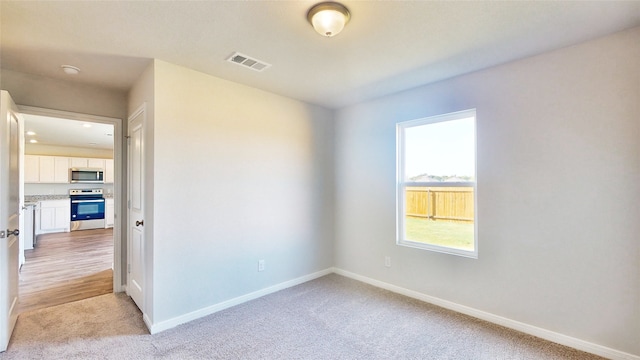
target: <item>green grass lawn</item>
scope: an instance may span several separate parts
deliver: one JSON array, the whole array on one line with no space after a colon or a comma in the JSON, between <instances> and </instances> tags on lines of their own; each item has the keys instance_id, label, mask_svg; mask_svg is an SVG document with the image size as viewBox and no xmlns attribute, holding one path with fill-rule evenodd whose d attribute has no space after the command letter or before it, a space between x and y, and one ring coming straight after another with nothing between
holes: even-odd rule
<instances>
[{"instance_id":1,"label":"green grass lawn","mask_svg":"<svg viewBox=\"0 0 640 360\"><path fill-rule=\"evenodd\" d=\"M442 221L435 221L422 218L412 217L406 217L406 236L407 240L435 245L445 246L473 251L474 243L474 227L473 223L458 223Z\"/></svg>"}]
</instances>

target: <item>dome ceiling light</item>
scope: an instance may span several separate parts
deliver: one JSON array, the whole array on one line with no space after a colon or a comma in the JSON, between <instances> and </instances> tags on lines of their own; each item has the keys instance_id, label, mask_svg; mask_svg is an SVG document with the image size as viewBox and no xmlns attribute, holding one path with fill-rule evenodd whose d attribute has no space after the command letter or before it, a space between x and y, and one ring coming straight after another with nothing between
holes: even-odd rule
<instances>
[{"instance_id":1,"label":"dome ceiling light","mask_svg":"<svg viewBox=\"0 0 640 360\"><path fill-rule=\"evenodd\" d=\"M321 36L332 37L341 32L345 25L350 19L350 12L344 5L334 2L322 2L312 7L307 14L307 18L313 27Z\"/></svg>"},{"instance_id":2,"label":"dome ceiling light","mask_svg":"<svg viewBox=\"0 0 640 360\"><path fill-rule=\"evenodd\" d=\"M64 72L69 75L76 75L80 73L80 69L77 67L70 65L62 65L61 67Z\"/></svg>"}]
</instances>

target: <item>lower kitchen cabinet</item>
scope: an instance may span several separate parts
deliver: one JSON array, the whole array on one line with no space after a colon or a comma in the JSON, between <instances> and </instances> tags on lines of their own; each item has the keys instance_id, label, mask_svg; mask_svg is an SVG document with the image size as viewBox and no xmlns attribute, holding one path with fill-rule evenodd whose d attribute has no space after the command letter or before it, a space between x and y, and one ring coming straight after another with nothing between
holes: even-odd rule
<instances>
[{"instance_id":1,"label":"lower kitchen cabinet","mask_svg":"<svg viewBox=\"0 0 640 360\"><path fill-rule=\"evenodd\" d=\"M39 228L35 230L38 234L43 233L68 232L70 231L70 202L67 198L63 200L52 200L40 201L39 206L39 216L40 214Z\"/></svg>"},{"instance_id":2,"label":"lower kitchen cabinet","mask_svg":"<svg viewBox=\"0 0 640 360\"><path fill-rule=\"evenodd\" d=\"M21 234L23 241L23 246L24 250L29 250L34 248L35 226L35 211L36 205L28 204L30 205L25 205L23 214L24 218L24 224L23 231L25 231Z\"/></svg>"},{"instance_id":3,"label":"lower kitchen cabinet","mask_svg":"<svg viewBox=\"0 0 640 360\"><path fill-rule=\"evenodd\" d=\"M114 210L114 199L112 198L109 198L105 199L105 228L112 228L114 225L114 217L115 219Z\"/></svg>"}]
</instances>

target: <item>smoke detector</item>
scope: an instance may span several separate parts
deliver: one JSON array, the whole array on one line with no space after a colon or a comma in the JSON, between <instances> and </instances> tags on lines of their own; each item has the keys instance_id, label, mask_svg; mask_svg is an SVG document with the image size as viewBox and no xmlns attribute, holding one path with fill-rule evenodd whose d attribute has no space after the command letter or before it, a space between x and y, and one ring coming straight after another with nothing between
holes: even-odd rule
<instances>
[{"instance_id":1,"label":"smoke detector","mask_svg":"<svg viewBox=\"0 0 640 360\"><path fill-rule=\"evenodd\" d=\"M261 72L266 69L272 65L265 62L248 56L237 52L233 53L226 61L249 68L255 71Z\"/></svg>"}]
</instances>

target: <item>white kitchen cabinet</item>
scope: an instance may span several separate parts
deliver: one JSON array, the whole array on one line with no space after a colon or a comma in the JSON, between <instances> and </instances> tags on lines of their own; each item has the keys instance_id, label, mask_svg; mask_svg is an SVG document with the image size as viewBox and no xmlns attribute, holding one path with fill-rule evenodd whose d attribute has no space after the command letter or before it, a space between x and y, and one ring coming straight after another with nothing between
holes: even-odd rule
<instances>
[{"instance_id":1,"label":"white kitchen cabinet","mask_svg":"<svg viewBox=\"0 0 640 360\"><path fill-rule=\"evenodd\" d=\"M112 159L105 159L104 175L105 183L114 183L114 160Z\"/></svg>"},{"instance_id":2,"label":"white kitchen cabinet","mask_svg":"<svg viewBox=\"0 0 640 360\"><path fill-rule=\"evenodd\" d=\"M96 168L105 169L105 159L94 158L90 158L70 157L70 167L75 168Z\"/></svg>"},{"instance_id":3,"label":"white kitchen cabinet","mask_svg":"<svg viewBox=\"0 0 640 360\"><path fill-rule=\"evenodd\" d=\"M39 170L39 163L40 157L36 155L25 155L24 160L24 183L38 183L40 175Z\"/></svg>"},{"instance_id":4,"label":"white kitchen cabinet","mask_svg":"<svg viewBox=\"0 0 640 360\"><path fill-rule=\"evenodd\" d=\"M54 183L69 183L69 168L70 170L69 161L69 157L60 157L56 156L54 159Z\"/></svg>"},{"instance_id":5,"label":"white kitchen cabinet","mask_svg":"<svg viewBox=\"0 0 640 360\"><path fill-rule=\"evenodd\" d=\"M96 168L103 169L104 171L105 165L105 159L99 159L91 158L87 159L88 168Z\"/></svg>"},{"instance_id":6,"label":"white kitchen cabinet","mask_svg":"<svg viewBox=\"0 0 640 360\"><path fill-rule=\"evenodd\" d=\"M38 237L36 236L42 233L41 228L40 221L41 223L41 218L40 213L41 215L40 206L40 202L38 202L35 207L34 216L34 224L35 222L34 229L34 239Z\"/></svg>"},{"instance_id":7,"label":"white kitchen cabinet","mask_svg":"<svg viewBox=\"0 0 640 360\"><path fill-rule=\"evenodd\" d=\"M114 183L114 163L113 159L84 158L74 157L51 156L31 155L25 155L24 162L24 183L69 183L69 168L99 168L104 170L105 183Z\"/></svg>"},{"instance_id":8,"label":"white kitchen cabinet","mask_svg":"<svg viewBox=\"0 0 640 360\"><path fill-rule=\"evenodd\" d=\"M35 220L34 218L36 205L25 205L23 213L24 219L24 224L23 228L24 232L20 234L22 237L24 250L30 250L34 248L34 239L35 235L34 231L35 227Z\"/></svg>"},{"instance_id":9,"label":"white kitchen cabinet","mask_svg":"<svg viewBox=\"0 0 640 360\"><path fill-rule=\"evenodd\" d=\"M69 163L71 168L87 168L88 166L88 159L86 158L71 157Z\"/></svg>"},{"instance_id":10,"label":"white kitchen cabinet","mask_svg":"<svg viewBox=\"0 0 640 360\"><path fill-rule=\"evenodd\" d=\"M105 199L105 228L112 228L114 225L115 214L114 211L114 199L110 198L106 198L108 199Z\"/></svg>"},{"instance_id":11,"label":"white kitchen cabinet","mask_svg":"<svg viewBox=\"0 0 640 360\"><path fill-rule=\"evenodd\" d=\"M69 158L65 157L53 156L25 155L25 183L69 183Z\"/></svg>"},{"instance_id":12,"label":"white kitchen cabinet","mask_svg":"<svg viewBox=\"0 0 640 360\"><path fill-rule=\"evenodd\" d=\"M40 212L39 233L70 232L70 203L69 199L64 199L62 200L52 200L40 201L39 206Z\"/></svg>"},{"instance_id":13,"label":"white kitchen cabinet","mask_svg":"<svg viewBox=\"0 0 640 360\"><path fill-rule=\"evenodd\" d=\"M55 164L54 157L48 156L40 156L39 163L39 182L44 183L54 183L55 168L54 170Z\"/></svg>"}]
</instances>

